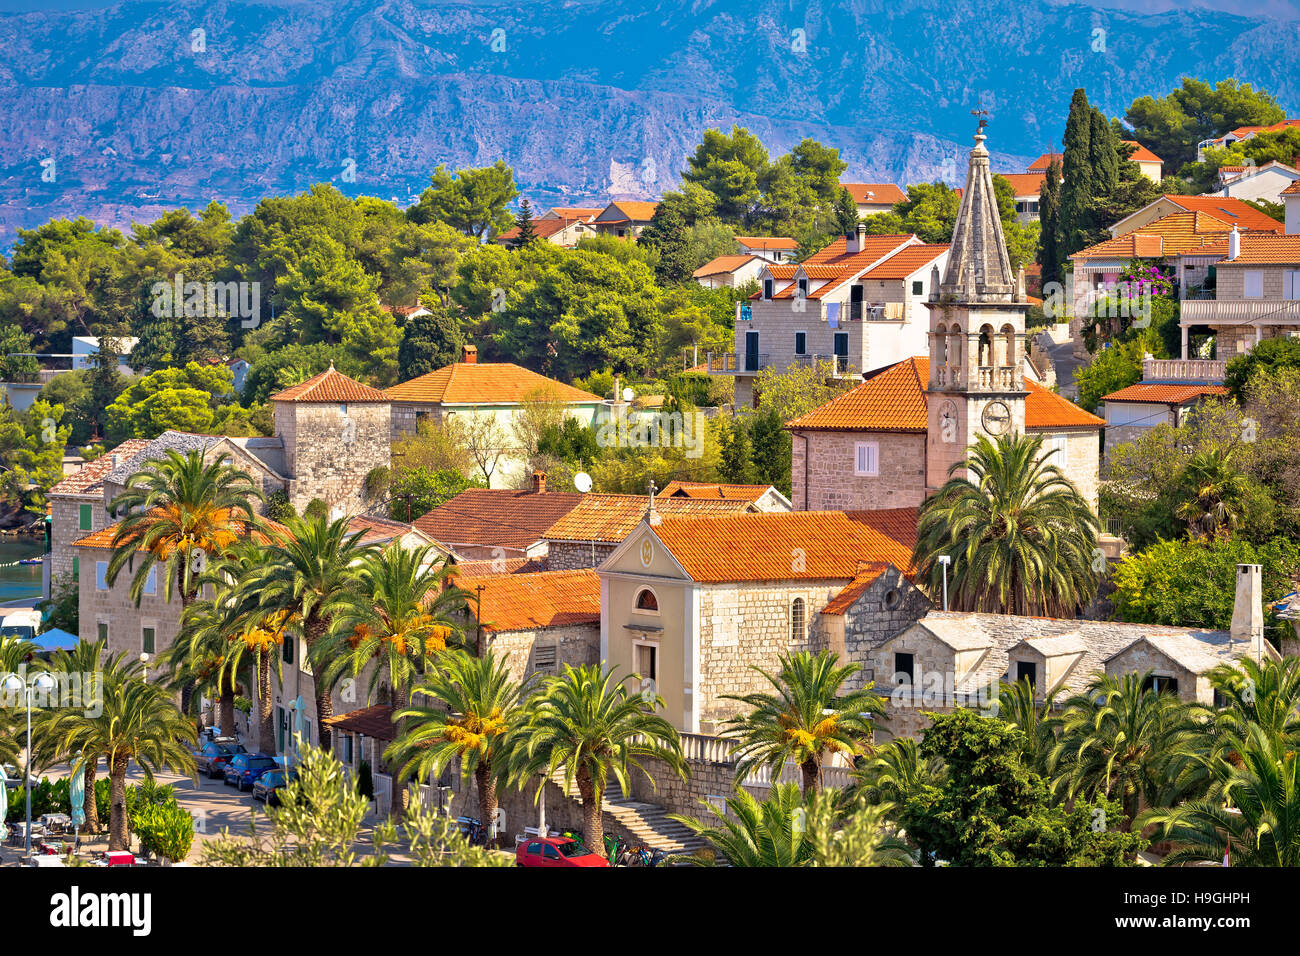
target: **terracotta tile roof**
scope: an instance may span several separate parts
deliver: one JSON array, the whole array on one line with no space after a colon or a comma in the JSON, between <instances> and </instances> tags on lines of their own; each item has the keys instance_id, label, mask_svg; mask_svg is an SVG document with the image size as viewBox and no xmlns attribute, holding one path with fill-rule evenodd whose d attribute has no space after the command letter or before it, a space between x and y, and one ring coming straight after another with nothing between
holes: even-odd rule
<instances>
[{"instance_id":1,"label":"terracotta tile roof","mask_svg":"<svg viewBox=\"0 0 1300 956\"><path fill-rule=\"evenodd\" d=\"M348 520L347 527L348 534L361 533L360 543L365 544L388 541L405 535L413 531L413 525L403 523L399 521L369 516L354 516Z\"/></svg>"},{"instance_id":2,"label":"terracotta tile roof","mask_svg":"<svg viewBox=\"0 0 1300 956\"><path fill-rule=\"evenodd\" d=\"M840 183L841 187L848 190L856 204L894 204L906 201L908 196L898 185L887 183Z\"/></svg>"},{"instance_id":3,"label":"terracotta tile roof","mask_svg":"<svg viewBox=\"0 0 1300 956\"><path fill-rule=\"evenodd\" d=\"M544 563L535 559L523 557L496 559L458 561L454 566L456 575L466 577L479 577L500 574L534 573L546 570Z\"/></svg>"},{"instance_id":4,"label":"terracotta tile roof","mask_svg":"<svg viewBox=\"0 0 1300 956\"><path fill-rule=\"evenodd\" d=\"M602 212L604 207L553 207L545 214L548 216L553 215L561 219L589 221L597 216Z\"/></svg>"},{"instance_id":5,"label":"terracotta tile roof","mask_svg":"<svg viewBox=\"0 0 1300 956\"><path fill-rule=\"evenodd\" d=\"M1103 396L1101 400L1109 402L1128 402L1174 404L1179 405L1208 396L1225 396L1229 393L1225 387L1216 385L1177 385L1153 383L1138 383Z\"/></svg>"},{"instance_id":6,"label":"terracotta tile roof","mask_svg":"<svg viewBox=\"0 0 1300 956\"><path fill-rule=\"evenodd\" d=\"M652 201L619 200L611 203L604 211L613 208L621 212L631 221L649 221L653 216L660 203Z\"/></svg>"},{"instance_id":7,"label":"terracotta tile roof","mask_svg":"<svg viewBox=\"0 0 1300 956\"><path fill-rule=\"evenodd\" d=\"M851 519L842 512L803 512L686 517L665 517L652 531L695 582L714 583L739 581L852 580L863 561L884 561L899 567L910 567L912 550L874 529Z\"/></svg>"},{"instance_id":8,"label":"terracotta tile roof","mask_svg":"<svg viewBox=\"0 0 1300 956\"><path fill-rule=\"evenodd\" d=\"M347 713L325 718L322 722L335 730L362 735L379 740L392 741L396 736L396 729L392 719L393 707L389 705L375 705L352 710Z\"/></svg>"},{"instance_id":9,"label":"terracotta tile roof","mask_svg":"<svg viewBox=\"0 0 1300 956\"><path fill-rule=\"evenodd\" d=\"M1011 185L1017 197L1026 196L1032 196L1036 197L1040 195L1041 187L1045 180L1045 172L1019 174L1009 173L1003 173L995 174L1007 180Z\"/></svg>"},{"instance_id":10,"label":"terracotta tile roof","mask_svg":"<svg viewBox=\"0 0 1300 956\"><path fill-rule=\"evenodd\" d=\"M660 493L660 498L679 497L698 499L726 499L750 501L756 501L769 491L771 485L733 484L724 484L673 480L668 483Z\"/></svg>"},{"instance_id":11,"label":"terracotta tile roof","mask_svg":"<svg viewBox=\"0 0 1300 956\"><path fill-rule=\"evenodd\" d=\"M553 393L560 401L571 403L600 403L600 397L557 381L512 363L455 363L389 388L382 393L388 401L438 404L507 404L523 402L541 391Z\"/></svg>"},{"instance_id":12,"label":"terracotta tile roof","mask_svg":"<svg viewBox=\"0 0 1300 956\"><path fill-rule=\"evenodd\" d=\"M845 513L850 519L870 527L910 549L915 547L917 537L918 509L914 507L906 508L882 509L867 511L850 511Z\"/></svg>"},{"instance_id":13,"label":"terracotta tile roof","mask_svg":"<svg viewBox=\"0 0 1300 956\"><path fill-rule=\"evenodd\" d=\"M847 252L847 237L840 237L796 267L812 279L826 280L822 285L808 292L808 299L819 299L906 245L919 245L914 234L865 236L862 250L855 253ZM772 297L776 299L789 299L794 297L797 283L791 282ZM755 299L762 296L761 290L753 295ZM775 267L767 267L776 276Z\"/></svg>"},{"instance_id":14,"label":"terracotta tile roof","mask_svg":"<svg viewBox=\"0 0 1300 956\"><path fill-rule=\"evenodd\" d=\"M648 497L640 495L586 494L576 506L547 529L544 536L549 541L568 541L614 543L622 542L646 516ZM703 499L656 496L656 509L661 515L684 516L730 514L753 509L749 499Z\"/></svg>"},{"instance_id":15,"label":"terracotta tile roof","mask_svg":"<svg viewBox=\"0 0 1300 956\"><path fill-rule=\"evenodd\" d=\"M575 570L457 578L457 587L476 593L481 585L481 619L485 631L500 632L599 623L601 616L599 578L593 569ZM467 603L472 615L479 606L472 597Z\"/></svg>"},{"instance_id":16,"label":"terracotta tile roof","mask_svg":"<svg viewBox=\"0 0 1300 956\"><path fill-rule=\"evenodd\" d=\"M863 274L862 278L877 280L905 279L925 268L950 249L948 244L923 244L905 247L875 267Z\"/></svg>"},{"instance_id":17,"label":"terracotta tile roof","mask_svg":"<svg viewBox=\"0 0 1300 956\"><path fill-rule=\"evenodd\" d=\"M1135 141L1122 140L1125 145L1130 145L1136 148L1129 158L1132 162L1156 162L1163 163L1163 160L1146 147Z\"/></svg>"},{"instance_id":18,"label":"terracotta tile roof","mask_svg":"<svg viewBox=\"0 0 1300 956\"><path fill-rule=\"evenodd\" d=\"M583 496L575 492L536 492L521 490L471 488L450 499L416 520L414 526L436 540L452 547L463 545L525 549L542 539L547 528L577 505Z\"/></svg>"},{"instance_id":19,"label":"terracotta tile roof","mask_svg":"<svg viewBox=\"0 0 1300 956\"><path fill-rule=\"evenodd\" d=\"M693 272L692 278L698 278L722 274L732 273L753 260L763 261L758 256L751 254L722 255L705 264Z\"/></svg>"},{"instance_id":20,"label":"terracotta tile roof","mask_svg":"<svg viewBox=\"0 0 1300 956\"><path fill-rule=\"evenodd\" d=\"M117 522L74 541L71 546L110 550L113 548L113 539L121 523ZM253 529L247 522L238 521L235 529L237 536L242 538L251 536L256 542L265 544L270 540L265 532ZM260 525L272 534L289 535L289 529L273 520L261 518Z\"/></svg>"},{"instance_id":21,"label":"terracotta tile roof","mask_svg":"<svg viewBox=\"0 0 1300 956\"><path fill-rule=\"evenodd\" d=\"M843 615L863 593L889 569L890 565L884 562L863 562L851 582L842 590L821 610L821 614L834 615Z\"/></svg>"},{"instance_id":22,"label":"terracotta tile roof","mask_svg":"<svg viewBox=\"0 0 1300 956\"><path fill-rule=\"evenodd\" d=\"M1281 195L1300 195L1300 180L1293 182L1284 189L1282 191Z\"/></svg>"},{"instance_id":23,"label":"terracotta tile roof","mask_svg":"<svg viewBox=\"0 0 1300 956\"><path fill-rule=\"evenodd\" d=\"M1286 119L1275 124L1267 126L1245 126L1232 130L1231 134L1239 138L1251 133L1270 132L1275 132L1287 129L1291 127L1300 126L1300 118L1294 119ZM1220 137L1216 142L1223 141Z\"/></svg>"},{"instance_id":24,"label":"terracotta tile roof","mask_svg":"<svg viewBox=\"0 0 1300 956\"><path fill-rule=\"evenodd\" d=\"M296 385L270 396L270 401L336 403L389 402L388 398L380 391L356 381L334 369L332 362L330 368Z\"/></svg>"},{"instance_id":25,"label":"terracotta tile roof","mask_svg":"<svg viewBox=\"0 0 1300 956\"><path fill-rule=\"evenodd\" d=\"M1268 263L1291 264L1300 262L1300 235L1245 234L1241 236L1239 255L1235 258L1221 262L1220 266L1241 263ZM1217 244L1225 257L1228 251L1227 242Z\"/></svg>"},{"instance_id":26,"label":"terracotta tile roof","mask_svg":"<svg viewBox=\"0 0 1300 956\"><path fill-rule=\"evenodd\" d=\"M1244 229L1284 234L1285 228L1283 224L1261 212L1240 199L1230 197L1208 196L1190 196L1166 194L1162 197L1190 212L1204 212L1224 222L1229 228L1234 225Z\"/></svg>"},{"instance_id":27,"label":"terracotta tile roof","mask_svg":"<svg viewBox=\"0 0 1300 956\"><path fill-rule=\"evenodd\" d=\"M1027 172L1031 173L1038 172L1045 173L1053 160L1063 163L1063 155L1053 152L1049 152L1041 155L1028 167Z\"/></svg>"},{"instance_id":28,"label":"terracotta tile roof","mask_svg":"<svg viewBox=\"0 0 1300 956\"><path fill-rule=\"evenodd\" d=\"M114 468L114 455L119 463L124 462L136 455L151 443L149 439L132 438L125 441L92 461L85 464L76 472L64 478L49 489L47 495L87 495L101 493L104 480Z\"/></svg>"},{"instance_id":29,"label":"terracotta tile roof","mask_svg":"<svg viewBox=\"0 0 1300 956\"><path fill-rule=\"evenodd\" d=\"M911 432L924 433L928 427L928 408L925 390L929 380L928 357L914 357L888 367L861 384L785 425L792 430L834 430ZM1036 383L1026 380L1026 427L1030 429L1051 428L1095 428L1104 426L1104 421Z\"/></svg>"},{"instance_id":30,"label":"terracotta tile roof","mask_svg":"<svg viewBox=\"0 0 1300 956\"><path fill-rule=\"evenodd\" d=\"M742 236L736 236L735 240L741 247L752 248L794 250L798 248L798 242L795 238L784 237Z\"/></svg>"},{"instance_id":31,"label":"terracotta tile roof","mask_svg":"<svg viewBox=\"0 0 1300 956\"><path fill-rule=\"evenodd\" d=\"M556 218L557 219L533 219L533 225L535 234L538 238L547 239L574 224L585 220ZM519 226L514 226L495 237L497 242L509 241L517 237L520 231Z\"/></svg>"},{"instance_id":32,"label":"terracotta tile roof","mask_svg":"<svg viewBox=\"0 0 1300 956\"><path fill-rule=\"evenodd\" d=\"M1121 236L1108 239L1074 253L1071 259L1114 258L1150 258L1167 257L1182 254L1223 237L1232 227L1217 216L1202 209L1177 213L1162 217Z\"/></svg>"}]
</instances>

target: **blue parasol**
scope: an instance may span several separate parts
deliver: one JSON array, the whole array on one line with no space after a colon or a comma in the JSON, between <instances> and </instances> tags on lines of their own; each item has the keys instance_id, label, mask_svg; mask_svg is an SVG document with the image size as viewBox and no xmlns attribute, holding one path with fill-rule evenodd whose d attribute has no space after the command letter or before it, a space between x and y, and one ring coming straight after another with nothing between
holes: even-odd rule
<instances>
[{"instance_id":1,"label":"blue parasol","mask_svg":"<svg viewBox=\"0 0 1300 956\"><path fill-rule=\"evenodd\" d=\"M86 817L84 809L85 792L84 779L84 768L78 767L70 781L69 792L69 798L71 810L71 819L74 827L78 828L86 823Z\"/></svg>"}]
</instances>

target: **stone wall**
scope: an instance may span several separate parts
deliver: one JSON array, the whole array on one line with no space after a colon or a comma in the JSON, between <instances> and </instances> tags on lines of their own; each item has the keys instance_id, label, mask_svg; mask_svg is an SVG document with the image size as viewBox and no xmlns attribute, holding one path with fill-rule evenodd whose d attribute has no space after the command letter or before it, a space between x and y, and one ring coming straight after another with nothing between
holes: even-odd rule
<instances>
[{"instance_id":1,"label":"stone wall","mask_svg":"<svg viewBox=\"0 0 1300 956\"><path fill-rule=\"evenodd\" d=\"M562 673L564 665L578 666L595 664L599 661L600 645L600 626L597 620L593 623L522 631L497 632L489 635L488 644L497 654L505 657L513 680L517 682L538 671L537 651L554 648L555 664L544 669L544 674Z\"/></svg>"},{"instance_id":2,"label":"stone wall","mask_svg":"<svg viewBox=\"0 0 1300 956\"><path fill-rule=\"evenodd\" d=\"M71 577L74 552L71 546L72 542L109 525L110 520L102 495L68 496L50 496L51 518L51 551L49 559L53 581L58 582L61 577ZM83 504L90 504L91 526L87 531L82 529L80 523L80 509Z\"/></svg>"},{"instance_id":3,"label":"stone wall","mask_svg":"<svg viewBox=\"0 0 1300 956\"><path fill-rule=\"evenodd\" d=\"M910 433L862 432L808 432L794 432L792 446L792 498L795 510L872 510L920 506L925 497L925 435ZM855 444L864 441L876 442L878 446L878 477L855 476Z\"/></svg>"},{"instance_id":4,"label":"stone wall","mask_svg":"<svg viewBox=\"0 0 1300 956\"><path fill-rule=\"evenodd\" d=\"M846 689L856 690L873 680L878 687L887 683L888 675L881 675L872 671L871 654L882 642L902 632L931 610L932 604L922 591L908 581L898 570L891 567L859 597L844 615L844 659L863 665L863 669L852 675L846 683Z\"/></svg>"},{"instance_id":5,"label":"stone wall","mask_svg":"<svg viewBox=\"0 0 1300 956\"><path fill-rule=\"evenodd\" d=\"M129 659L136 659L143 650L143 627L152 627L155 631L153 657L167 649L175 638L179 628L181 605L179 595L173 586L171 603L163 600L162 567L157 565L155 594L143 594L138 608L129 596L133 572L125 566L111 587L105 590L97 589L97 562L107 563L113 553L107 549L78 547L70 550L79 557L79 636L84 640L96 640L100 622L108 624L108 651L111 655L126 651Z\"/></svg>"},{"instance_id":6,"label":"stone wall","mask_svg":"<svg viewBox=\"0 0 1300 956\"><path fill-rule=\"evenodd\" d=\"M1144 640L1138 640L1106 661L1106 671L1108 675L1121 678L1130 673L1143 674L1149 670L1158 676L1174 677L1178 682L1178 697L1185 702L1197 702L1209 706L1213 705L1214 691L1208 679L1193 672L1169 658Z\"/></svg>"},{"instance_id":7,"label":"stone wall","mask_svg":"<svg viewBox=\"0 0 1300 956\"><path fill-rule=\"evenodd\" d=\"M641 761L651 779L638 772L632 774L632 798L637 801L659 805L669 812L711 821L711 815L701 802L711 797L724 799L733 796L736 790L735 766L731 763L718 763L696 759L687 760L688 774L684 781L664 762L652 759Z\"/></svg>"},{"instance_id":8,"label":"stone wall","mask_svg":"<svg viewBox=\"0 0 1300 956\"><path fill-rule=\"evenodd\" d=\"M362 487L366 474L376 467L390 465L390 405L377 402L348 404L346 416L338 403L275 402L275 427L285 444L285 462L291 478L288 493L291 501L300 512L314 499L320 498L332 507L339 506L349 515L364 510L365 499ZM347 418L354 423L353 429L344 425Z\"/></svg>"},{"instance_id":9,"label":"stone wall","mask_svg":"<svg viewBox=\"0 0 1300 956\"><path fill-rule=\"evenodd\" d=\"M396 441L402 438L416 434L419 422L425 418L430 418L436 423L440 423L442 419L441 405L432 403L416 403L394 402L391 407L391 440Z\"/></svg>"},{"instance_id":10,"label":"stone wall","mask_svg":"<svg viewBox=\"0 0 1300 956\"><path fill-rule=\"evenodd\" d=\"M545 567L548 571L559 570L575 570L599 567L618 546L614 544L601 544L565 541L549 541Z\"/></svg>"}]
</instances>

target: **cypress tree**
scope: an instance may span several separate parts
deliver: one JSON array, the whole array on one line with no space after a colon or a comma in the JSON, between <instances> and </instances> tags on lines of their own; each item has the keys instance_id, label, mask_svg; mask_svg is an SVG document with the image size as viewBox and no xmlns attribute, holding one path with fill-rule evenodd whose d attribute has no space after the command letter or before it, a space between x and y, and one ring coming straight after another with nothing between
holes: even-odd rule
<instances>
[{"instance_id":1,"label":"cypress tree","mask_svg":"<svg viewBox=\"0 0 1300 956\"><path fill-rule=\"evenodd\" d=\"M1094 194L1090 152L1092 112L1083 89L1075 89L1065 129L1063 156L1063 182L1060 198L1056 256L1059 263L1067 261L1070 254L1084 247L1083 237L1090 227L1088 212Z\"/></svg>"},{"instance_id":2,"label":"cypress tree","mask_svg":"<svg viewBox=\"0 0 1300 956\"><path fill-rule=\"evenodd\" d=\"M1053 159L1048 168L1040 191L1039 210L1041 232L1040 237L1039 260L1042 281L1045 287L1047 282L1062 282L1062 262L1058 254L1061 164L1059 160Z\"/></svg>"},{"instance_id":3,"label":"cypress tree","mask_svg":"<svg viewBox=\"0 0 1300 956\"><path fill-rule=\"evenodd\" d=\"M526 197L520 203L519 210L515 217L515 224L519 231L518 235L511 241L511 249L519 249L530 244L536 240L537 236L533 221L533 214L531 205Z\"/></svg>"}]
</instances>

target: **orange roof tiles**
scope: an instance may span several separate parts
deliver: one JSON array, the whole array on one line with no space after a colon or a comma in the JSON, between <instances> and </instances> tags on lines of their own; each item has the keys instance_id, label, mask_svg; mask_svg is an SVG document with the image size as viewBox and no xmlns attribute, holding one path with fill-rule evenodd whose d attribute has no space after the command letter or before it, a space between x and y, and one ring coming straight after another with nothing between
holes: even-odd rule
<instances>
[{"instance_id":1,"label":"orange roof tiles","mask_svg":"<svg viewBox=\"0 0 1300 956\"><path fill-rule=\"evenodd\" d=\"M559 401L570 403L600 403L600 397L557 381L512 363L455 363L389 388L382 393L387 401L439 404L514 404L533 398L540 392L551 392Z\"/></svg>"},{"instance_id":2,"label":"orange roof tiles","mask_svg":"<svg viewBox=\"0 0 1300 956\"><path fill-rule=\"evenodd\" d=\"M854 254L847 251L848 238L841 236L798 266L811 279L827 280L822 285L808 292L808 299L818 299L891 254L906 246L919 244L913 234L865 236L862 249ZM794 298L797 283L792 282L773 296L776 300ZM762 291L754 293L754 298L761 297Z\"/></svg>"},{"instance_id":3,"label":"orange roof tiles","mask_svg":"<svg viewBox=\"0 0 1300 956\"><path fill-rule=\"evenodd\" d=\"M256 541L264 544L271 540L268 536L268 532L272 535L290 535L289 529L275 521L261 517L256 525L252 525L248 522L241 520L234 522L234 531L237 537L242 538L251 536ZM118 522L90 533L72 542L72 546L109 550L114 548L113 539L122 522ZM137 552L146 549L137 547Z\"/></svg>"},{"instance_id":4,"label":"orange roof tiles","mask_svg":"<svg viewBox=\"0 0 1300 956\"><path fill-rule=\"evenodd\" d=\"M741 247L752 248L794 250L798 248L798 243L796 239L788 237L737 236L735 240Z\"/></svg>"},{"instance_id":5,"label":"orange roof tiles","mask_svg":"<svg viewBox=\"0 0 1300 956\"><path fill-rule=\"evenodd\" d=\"M600 622L600 581L594 569L573 570L457 578L457 587L482 595L478 601L471 599L467 603L472 616L477 609L484 631L502 632L595 623Z\"/></svg>"},{"instance_id":6,"label":"orange roof tiles","mask_svg":"<svg viewBox=\"0 0 1300 956\"><path fill-rule=\"evenodd\" d=\"M840 183L841 188L847 189L856 204L894 204L906 201L908 196L898 185L887 183Z\"/></svg>"},{"instance_id":7,"label":"orange roof tiles","mask_svg":"<svg viewBox=\"0 0 1300 956\"><path fill-rule=\"evenodd\" d=\"M843 615L863 593L887 571L890 565L884 562L863 562L851 582L824 606L820 613L828 615Z\"/></svg>"},{"instance_id":8,"label":"orange roof tiles","mask_svg":"<svg viewBox=\"0 0 1300 956\"><path fill-rule=\"evenodd\" d=\"M533 219L533 226L535 234L538 238L547 239L576 223L585 222L582 220L557 218L555 219ZM516 225L496 236L497 242L513 240L520 234L520 227Z\"/></svg>"},{"instance_id":9,"label":"orange roof tiles","mask_svg":"<svg viewBox=\"0 0 1300 956\"><path fill-rule=\"evenodd\" d=\"M1193 210L1164 216L1121 236L1108 239L1074 253L1071 259L1112 258L1154 258L1181 254L1221 238L1232 227L1218 217L1203 210Z\"/></svg>"},{"instance_id":10,"label":"orange roof tiles","mask_svg":"<svg viewBox=\"0 0 1300 956\"><path fill-rule=\"evenodd\" d=\"M863 560L887 562L904 569L911 565L911 549L870 527L850 519L844 512L815 512L810 511L683 518L665 516L653 532L693 580L702 583L762 581L854 579Z\"/></svg>"},{"instance_id":11,"label":"orange roof tiles","mask_svg":"<svg viewBox=\"0 0 1300 956\"><path fill-rule=\"evenodd\" d=\"M610 206L620 211L631 221L649 221L653 216L660 203L652 201L643 201L621 200L610 203Z\"/></svg>"},{"instance_id":12,"label":"orange roof tiles","mask_svg":"<svg viewBox=\"0 0 1300 956\"><path fill-rule=\"evenodd\" d=\"M489 559L461 561L454 565L455 572L458 576L476 577L499 574L533 573L545 570L544 563L536 559L524 557L514 557L493 560Z\"/></svg>"},{"instance_id":13,"label":"orange roof tiles","mask_svg":"<svg viewBox=\"0 0 1300 956\"><path fill-rule=\"evenodd\" d=\"M668 483L660 493L660 497L682 497L696 499L725 499L751 501L756 501L769 491L771 485L726 484L673 480Z\"/></svg>"},{"instance_id":14,"label":"orange roof tiles","mask_svg":"<svg viewBox=\"0 0 1300 956\"><path fill-rule=\"evenodd\" d=\"M347 523L348 535L361 533L360 542L364 544L389 541L403 536L413 531L413 526L399 521L370 516L358 515L349 519Z\"/></svg>"},{"instance_id":15,"label":"orange roof tiles","mask_svg":"<svg viewBox=\"0 0 1300 956\"><path fill-rule=\"evenodd\" d=\"M878 265L863 274L862 278L878 280L905 279L929 265L950 249L948 244L924 244L905 247Z\"/></svg>"},{"instance_id":16,"label":"orange roof tiles","mask_svg":"<svg viewBox=\"0 0 1300 956\"><path fill-rule=\"evenodd\" d=\"M1251 133L1270 132L1277 132L1291 127L1300 126L1300 118L1294 119L1286 119L1275 124L1267 126L1244 126L1230 131L1233 136L1241 138ZM1222 137L1214 141L1216 142L1222 141Z\"/></svg>"},{"instance_id":17,"label":"orange roof tiles","mask_svg":"<svg viewBox=\"0 0 1300 956\"><path fill-rule=\"evenodd\" d=\"M1229 392L1224 386L1212 385L1182 385L1151 383L1138 383L1105 395L1101 401L1152 403L1179 405L1208 396L1226 396Z\"/></svg>"},{"instance_id":18,"label":"orange roof tiles","mask_svg":"<svg viewBox=\"0 0 1300 956\"><path fill-rule=\"evenodd\" d=\"M648 506L648 497L639 495L601 494L586 494L574 508L554 522L546 531L544 537L548 540L612 543L622 542L645 517ZM704 499L656 496L656 510L662 515L684 516L730 514L752 509L749 499Z\"/></svg>"},{"instance_id":19,"label":"orange roof tiles","mask_svg":"<svg viewBox=\"0 0 1300 956\"><path fill-rule=\"evenodd\" d=\"M1235 225L1242 229L1282 234L1286 231L1284 225L1237 198L1213 196L1190 196L1166 194L1162 197L1189 212L1203 212L1218 219L1230 227Z\"/></svg>"},{"instance_id":20,"label":"orange roof tiles","mask_svg":"<svg viewBox=\"0 0 1300 956\"><path fill-rule=\"evenodd\" d=\"M86 463L76 472L64 478L49 489L47 495L86 495L101 492L104 478L120 464L129 460L150 444L150 440L134 438L127 440L90 462Z\"/></svg>"},{"instance_id":21,"label":"orange roof tiles","mask_svg":"<svg viewBox=\"0 0 1300 956\"><path fill-rule=\"evenodd\" d=\"M578 504L583 496L575 492L536 492L520 490L469 488L415 520L414 526L436 540L451 546L473 546L524 549L541 540L547 528Z\"/></svg>"},{"instance_id":22,"label":"orange roof tiles","mask_svg":"<svg viewBox=\"0 0 1300 956\"><path fill-rule=\"evenodd\" d=\"M1300 195L1300 180L1298 180L1293 182L1282 191L1281 195Z\"/></svg>"},{"instance_id":23,"label":"orange roof tiles","mask_svg":"<svg viewBox=\"0 0 1300 956\"><path fill-rule=\"evenodd\" d=\"M1239 263L1270 263L1291 264L1300 262L1300 235L1245 234L1240 237L1240 251L1236 258L1224 261L1219 265L1227 265ZM1227 243L1219 243L1226 257L1227 251Z\"/></svg>"},{"instance_id":24,"label":"orange roof tiles","mask_svg":"<svg viewBox=\"0 0 1300 956\"><path fill-rule=\"evenodd\" d=\"M1007 180L1011 185L1016 196L1039 196L1043 184L1045 180L1045 173L1027 173L1021 174L1003 173L995 174Z\"/></svg>"},{"instance_id":25,"label":"orange roof tiles","mask_svg":"<svg viewBox=\"0 0 1300 956\"><path fill-rule=\"evenodd\" d=\"M692 278L698 278L734 272L751 261L756 260L762 261L758 256L750 254L721 255L692 272Z\"/></svg>"},{"instance_id":26,"label":"orange roof tiles","mask_svg":"<svg viewBox=\"0 0 1300 956\"><path fill-rule=\"evenodd\" d=\"M1123 140L1124 144L1136 147L1129 159L1135 162L1156 162L1163 163L1163 160L1146 147L1135 141Z\"/></svg>"},{"instance_id":27,"label":"orange roof tiles","mask_svg":"<svg viewBox=\"0 0 1300 956\"><path fill-rule=\"evenodd\" d=\"M602 212L604 207L552 207L542 218L545 219L553 217L566 220L590 221Z\"/></svg>"},{"instance_id":28,"label":"orange roof tiles","mask_svg":"<svg viewBox=\"0 0 1300 956\"><path fill-rule=\"evenodd\" d=\"M323 723L336 730L365 736L373 739L387 741L394 740L396 736L396 729L392 719L393 707L386 704L379 704L354 710L322 719Z\"/></svg>"},{"instance_id":29,"label":"orange roof tiles","mask_svg":"<svg viewBox=\"0 0 1300 956\"><path fill-rule=\"evenodd\" d=\"M336 403L389 402L383 392L356 381L334 369L332 362L330 368L296 385L270 396L271 401Z\"/></svg>"},{"instance_id":30,"label":"orange roof tiles","mask_svg":"<svg viewBox=\"0 0 1300 956\"><path fill-rule=\"evenodd\" d=\"M1046 172L1052 161L1063 162L1063 155L1056 153L1046 153L1041 155L1028 167L1027 172L1031 173L1038 172Z\"/></svg>"},{"instance_id":31,"label":"orange roof tiles","mask_svg":"<svg viewBox=\"0 0 1300 956\"><path fill-rule=\"evenodd\" d=\"M909 508L880 509L868 511L850 511L845 513L850 519L866 525L909 548L914 548L917 538L918 508Z\"/></svg>"},{"instance_id":32,"label":"orange roof tiles","mask_svg":"<svg viewBox=\"0 0 1300 956\"><path fill-rule=\"evenodd\" d=\"M928 429L928 408L925 390L929 380L929 363L927 357L914 357L888 367L861 384L786 424L790 430L828 430L924 432ZM1104 425L1104 421L1036 383L1026 380L1026 427L1030 429L1049 428L1096 428Z\"/></svg>"}]
</instances>

